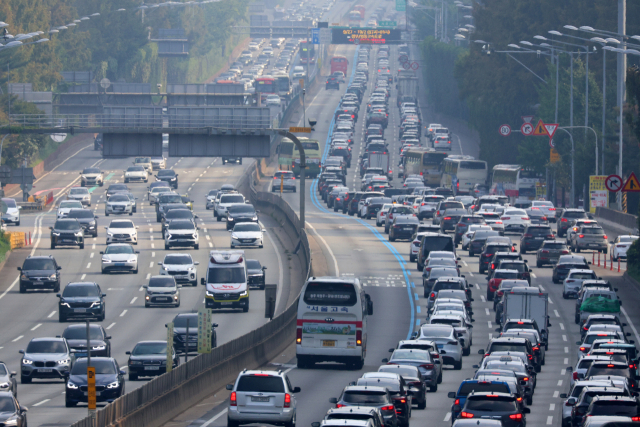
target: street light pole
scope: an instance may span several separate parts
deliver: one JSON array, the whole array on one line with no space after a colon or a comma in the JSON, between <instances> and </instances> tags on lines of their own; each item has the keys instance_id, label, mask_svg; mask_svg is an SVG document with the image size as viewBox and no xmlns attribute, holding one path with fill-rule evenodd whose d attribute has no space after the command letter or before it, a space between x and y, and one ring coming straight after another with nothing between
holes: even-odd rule
<instances>
[{"instance_id":1,"label":"street light pole","mask_svg":"<svg viewBox=\"0 0 640 427\"><path fill-rule=\"evenodd\" d=\"M304 148L299 139L295 135L288 131L283 129L278 131L279 134L288 138L292 140L295 145L300 153L300 166L301 170L300 177L300 210L299 214L300 224L300 235L305 228L305 211L306 189L306 157Z\"/></svg>"},{"instance_id":2,"label":"street light pole","mask_svg":"<svg viewBox=\"0 0 640 427\"><path fill-rule=\"evenodd\" d=\"M598 153L597 152L598 148L597 141L597 135L595 131L592 127L584 126L566 126L564 127L558 127L559 130L562 130L568 134L570 138L572 147L571 152L571 207L574 208L575 206L575 178L574 180L575 172L575 165L574 158L575 152L574 141L571 133L566 129L580 128L584 128L586 133L587 129L591 130L594 134L595 139L596 155L596 166L595 173L597 174L598 167L597 162Z\"/></svg>"}]
</instances>

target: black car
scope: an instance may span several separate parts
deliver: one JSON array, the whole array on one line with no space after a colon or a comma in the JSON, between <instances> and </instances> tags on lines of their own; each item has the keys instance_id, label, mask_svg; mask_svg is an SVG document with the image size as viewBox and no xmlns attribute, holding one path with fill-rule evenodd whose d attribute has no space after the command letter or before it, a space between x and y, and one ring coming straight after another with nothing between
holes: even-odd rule
<instances>
[{"instance_id":1,"label":"black car","mask_svg":"<svg viewBox=\"0 0 640 427\"><path fill-rule=\"evenodd\" d=\"M526 423L524 414L531 412L528 407L521 408L515 395L508 393L492 392L473 392L468 395L465 404L460 413L460 419L471 418L478 419L487 418L500 420L503 427L524 427Z\"/></svg>"},{"instance_id":2,"label":"black car","mask_svg":"<svg viewBox=\"0 0 640 427\"><path fill-rule=\"evenodd\" d=\"M365 192L355 192L355 193L351 195L350 199L344 207L343 209L343 213L345 213L351 216L358 212L358 205L364 193Z\"/></svg>"},{"instance_id":3,"label":"black car","mask_svg":"<svg viewBox=\"0 0 640 427\"><path fill-rule=\"evenodd\" d=\"M456 246L461 242L462 236L465 233L469 230L469 226L472 225L485 224L486 222L483 216L477 215L464 215L459 218L459 222L455 225L454 232L454 242Z\"/></svg>"},{"instance_id":4,"label":"black car","mask_svg":"<svg viewBox=\"0 0 640 427\"><path fill-rule=\"evenodd\" d=\"M58 265L55 258L48 256L28 256L23 263L23 267L17 267L17 270L21 272L19 288L21 293L25 293L29 289L51 289L55 292L60 292L60 271L62 267Z\"/></svg>"},{"instance_id":5,"label":"black car","mask_svg":"<svg viewBox=\"0 0 640 427\"><path fill-rule=\"evenodd\" d=\"M559 258L558 263L554 266L552 276L552 281L557 284L562 283L568 274L571 269L590 269L590 262L586 261L585 257L573 255L564 255Z\"/></svg>"},{"instance_id":6,"label":"black car","mask_svg":"<svg viewBox=\"0 0 640 427\"><path fill-rule=\"evenodd\" d=\"M338 78L334 76L331 76L327 79L325 89L328 90L333 88L339 90L340 88L340 83Z\"/></svg>"},{"instance_id":7,"label":"black car","mask_svg":"<svg viewBox=\"0 0 640 427\"><path fill-rule=\"evenodd\" d=\"M451 230L455 230L457 225L462 217L467 213L467 209L456 208L451 209L446 209L440 221L441 232L443 233Z\"/></svg>"},{"instance_id":8,"label":"black car","mask_svg":"<svg viewBox=\"0 0 640 427\"><path fill-rule=\"evenodd\" d=\"M578 219L588 219L588 215L584 210L580 209L564 209L561 216L557 222L557 233L559 237L563 237L566 235L568 228L572 226L573 222Z\"/></svg>"},{"instance_id":9,"label":"black car","mask_svg":"<svg viewBox=\"0 0 640 427\"><path fill-rule=\"evenodd\" d=\"M171 188L178 189L178 174L176 174L174 170L170 169L164 169L158 171L156 175L156 181L163 181L169 184Z\"/></svg>"},{"instance_id":10,"label":"black car","mask_svg":"<svg viewBox=\"0 0 640 427\"><path fill-rule=\"evenodd\" d=\"M185 353L185 350L192 352L197 350L198 340L198 313L182 313L175 316L173 320L174 342L174 347L177 352ZM216 323L212 323L211 346L212 348L217 347L217 335L215 329L219 325ZM189 329L188 336L188 345L187 342L187 325Z\"/></svg>"},{"instance_id":11,"label":"black car","mask_svg":"<svg viewBox=\"0 0 640 427\"><path fill-rule=\"evenodd\" d=\"M483 251L480 255L479 266L479 273L485 273L489 269L491 260L496 252L508 252L513 250L513 246L506 243L493 243L489 244L485 244Z\"/></svg>"},{"instance_id":12,"label":"black car","mask_svg":"<svg viewBox=\"0 0 640 427\"><path fill-rule=\"evenodd\" d=\"M98 231L97 222L98 216L95 216L94 211L87 209L71 209L66 218L69 219L76 219L79 223L83 231L84 235L90 235L93 237L98 237Z\"/></svg>"},{"instance_id":13,"label":"black car","mask_svg":"<svg viewBox=\"0 0 640 427\"><path fill-rule=\"evenodd\" d=\"M27 427L27 408L21 406L14 395L8 391L0 391L0 425L6 426Z\"/></svg>"},{"instance_id":14,"label":"black car","mask_svg":"<svg viewBox=\"0 0 640 427\"><path fill-rule=\"evenodd\" d=\"M130 191L127 185L123 184L121 184L115 183L117 184L112 184L108 187L106 195L107 201L110 196L111 196L116 193L124 192L128 192Z\"/></svg>"},{"instance_id":15,"label":"black car","mask_svg":"<svg viewBox=\"0 0 640 427\"><path fill-rule=\"evenodd\" d=\"M105 317L106 305L104 298L107 295L101 292L100 286L96 283L90 282L77 282L75 283L69 283L64 289L62 294L55 294L59 299L58 310L60 322L64 322L71 318L95 318L99 321L103 321Z\"/></svg>"},{"instance_id":16,"label":"black car","mask_svg":"<svg viewBox=\"0 0 640 427\"><path fill-rule=\"evenodd\" d=\"M77 219L62 218L55 221L54 227L49 227L50 231L50 237L51 241L50 248L54 249L58 246L79 246L80 249L84 249L84 230Z\"/></svg>"},{"instance_id":17,"label":"black car","mask_svg":"<svg viewBox=\"0 0 640 427\"><path fill-rule=\"evenodd\" d=\"M421 237L420 249L417 258L417 267L418 271L423 271L425 262L431 251L446 251L455 253L455 248L452 237L446 234L432 233L427 233Z\"/></svg>"},{"instance_id":18,"label":"black car","mask_svg":"<svg viewBox=\"0 0 640 427\"><path fill-rule=\"evenodd\" d=\"M242 157L236 156L223 156L222 159L222 163L223 165L229 162L232 162L242 165Z\"/></svg>"},{"instance_id":19,"label":"black car","mask_svg":"<svg viewBox=\"0 0 640 427\"><path fill-rule=\"evenodd\" d=\"M396 215L393 220L393 222L389 229L389 241L393 242L398 239L412 239L413 236L419 224L419 221L417 217L413 216Z\"/></svg>"},{"instance_id":20,"label":"black car","mask_svg":"<svg viewBox=\"0 0 640 427\"><path fill-rule=\"evenodd\" d=\"M89 339L90 353L91 357L111 357L111 338L102 326L97 324L89 324ZM66 339L68 344L76 358L87 357L87 329L86 324L74 324L68 326L63 332L62 337Z\"/></svg>"},{"instance_id":21,"label":"black car","mask_svg":"<svg viewBox=\"0 0 640 427\"><path fill-rule=\"evenodd\" d=\"M125 370L121 369L114 358L100 357L95 358L91 358L91 365L95 370L95 378L96 398L97 402L112 402L121 396L125 393ZM87 375L87 358L76 359L73 365L66 384L65 391L65 401L66 407L74 407L79 403L88 401L87 392L88 388Z\"/></svg>"},{"instance_id":22,"label":"black car","mask_svg":"<svg viewBox=\"0 0 640 427\"><path fill-rule=\"evenodd\" d=\"M520 241L520 251L523 255L528 251L537 251L541 247L545 240L554 239L555 235L548 224L544 225L533 225L533 224L526 227Z\"/></svg>"},{"instance_id":23,"label":"black car","mask_svg":"<svg viewBox=\"0 0 640 427\"><path fill-rule=\"evenodd\" d=\"M249 287L256 287L263 290L265 289L266 282L265 271L267 268L266 266L262 266L259 260L248 259L246 260L247 276L247 282Z\"/></svg>"},{"instance_id":24,"label":"black car","mask_svg":"<svg viewBox=\"0 0 640 427\"><path fill-rule=\"evenodd\" d=\"M161 221L161 230L163 238L165 234L166 229L170 221L175 220L191 220L195 225L195 218L199 218L185 205L172 204L170 205L166 205L163 211Z\"/></svg>"},{"instance_id":25,"label":"black car","mask_svg":"<svg viewBox=\"0 0 640 427\"><path fill-rule=\"evenodd\" d=\"M227 208L226 230L232 230L235 224L245 222L258 222L258 217L257 212L253 206L248 204L240 204L236 205L232 205Z\"/></svg>"},{"instance_id":26,"label":"black car","mask_svg":"<svg viewBox=\"0 0 640 427\"><path fill-rule=\"evenodd\" d=\"M129 381L134 381L141 377L146 377L157 376L165 373L167 364L167 345L166 341L142 341L137 343L132 351L127 351L126 354L129 355L128 366L128 377ZM172 367L175 368L179 365L179 359L174 349L172 347Z\"/></svg>"}]
</instances>

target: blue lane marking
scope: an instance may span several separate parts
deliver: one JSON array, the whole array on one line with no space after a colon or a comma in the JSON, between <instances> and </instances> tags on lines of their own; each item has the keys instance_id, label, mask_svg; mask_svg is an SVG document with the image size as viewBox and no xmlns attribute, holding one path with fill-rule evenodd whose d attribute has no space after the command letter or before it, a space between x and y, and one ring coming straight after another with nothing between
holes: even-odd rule
<instances>
[{"instance_id":1,"label":"blue lane marking","mask_svg":"<svg viewBox=\"0 0 640 427\"><path fill-rule=\"evenodd\" d=\"M416 309L417 313L421 313L421 307L418 305L416 305Z\"/></svg>"},{"instance_id":2,"label":"blue lane marking","mask_svg":"<svg viewBox=\"0 0 640 427\"><path fill-rule=\"evenodd\" d=\"M420 319L416 319L416 326L420 326Z\"/></svg>"},{"instance_id":3,"label":"blue lane marking","mask_svg":"<svg viewBox=\"0 0 640 427\"><path fill-rule=\"evenodd\" d=\"M411 287L414 288L415 288L415 286L414 282L411 282Z\"/></svg>"},{"instance_id":4,"label":"blue lane marking","mask_svg":"<svg viewBox=\"0 0 640 427\"><path fill-rule=\"evenodd\" d=\"M417 301L419 300L419 296L418 293L414 293L415 299Z\"/></svg>"}]
</instances>

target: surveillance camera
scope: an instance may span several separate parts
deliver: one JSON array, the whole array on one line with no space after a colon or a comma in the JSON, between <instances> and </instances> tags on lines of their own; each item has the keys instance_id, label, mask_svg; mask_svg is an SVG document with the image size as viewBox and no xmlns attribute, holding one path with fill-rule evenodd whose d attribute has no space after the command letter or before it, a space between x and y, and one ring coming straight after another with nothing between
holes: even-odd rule
<instances>
[{"instance_id":1,"label":"surveillance camera","mask_svg":"<svg viewBox=\"0 0 640 427\"><path fill-rule=\"evenodd\" d=\"M312 118L309 118L308 120L309 124L312 129L313 131L313 129L317 123L317 120Z\"/></svg>"}]
</instances>

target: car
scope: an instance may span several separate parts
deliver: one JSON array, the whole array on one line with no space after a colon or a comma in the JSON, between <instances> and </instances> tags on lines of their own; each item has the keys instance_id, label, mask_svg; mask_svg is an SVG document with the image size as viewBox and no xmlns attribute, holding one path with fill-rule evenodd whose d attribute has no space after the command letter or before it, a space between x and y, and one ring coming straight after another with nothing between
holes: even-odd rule
<instances>
[{"instance_id":1,"label":"car","mask_svg":"<svg viewBox=\"0 0 640 427\"><path fill-rule=\"evenodd\" d=\"M91 194L87 188L81 187L72 187L67 194L67 200L78 201L84 206L91 206Z\"/></svg>"},{"instance_id":2,"label":"car","mask_svg":"<svg viewBox=\"0 0 640 427\"><path fill-rule=\"evenodd\" d=\"M57 220L52 227L49 227L50 231L50 248L54 249L58 246L77 246L81 249L84 249L84 231L77 219L62 218Z\"/></svg>"},{"instance_id":3,"label":"car","mask_svg":"<svg viewBox=\"0 0 640 427\"><path fill-rule=\"evenodd\" d=\"M295 176L292 171L284 171L280 170L275 172L271 186L271 192L279 192L282 186L282 191L289 190L295 193L297 191L296 187Z\"/></svg>"},{"instance_id":4,"label":"car","mask_svg":"<svg viewBox=\"0 0 640 427\"><path fill-rule=\"evenodd\" d=\"M0 424L6 426L27 427L27 407L21 406L16 397L16 396L9 391L0 391Z\"/></svg>"},{"instance_id":5,"label":"car","mask_svg":"<svg viewBox=\"0 0 640 427\"><path fill-rule=\"evenodd\" d=\"M97 186L103 187L104 183L104 179L103 172L101 172L99 168L90 167L84 168L80 174L81 175L80 182L81 187L92 186L90 187Z\"/></svg>"},{"instance_id":6,"label":"car","mask_svg":"<svg viewBox=\"0 0 640 427\"><path fill-rule=\"evenodd\" d=\"M389 241L393 242L398 239L409 239L411 240L419 224L419 220L414 216L407 216L403 215L395 214L393 221L389 228Z\"/></svg>"},{"instance_id":7,"label":"car","mask_svg":"<svg viewBox=\"0 0 640 427\"><path fill-rule=\"evenodd\" d=\"M128 381L136 381L140 377L151 377L161 375L167 372L166 368L167 360L167 341L159 341L141 341L137 343L131 351L125 351L129 357L127 362L128 372ZM172 345L171 350L172 368L175 369L179 364L179 358Z\"/></svg>"},{"instance_id":8,"label":"car","mask_svg":"<svg viewBox=\"0 0 640 427\"><path fill-rule=\"evenodd\" d=\"M474 392L488 392L511 393L511 391L508 383L501 379L481 379L483 380L473 379L464 379L456 392L449 392L448 397L454 400L451 407L451 417L453 421L459 419L460 413L465 404L468 395Z\"/></svg>"},{"instance_id":9,"label":"car","mask_svg":"<svg viewBox=\"0 0 640 427\"><path fill-rule=\"evenodd\" d=\"M584 210L580 209L570 209L568 208L563 210L561 215L558 221L557 228L557 233L559 237L563 237L566 235L567 231L572 225L573 221L580 219L588 219L588 215Z\"/></svg>"},{"instance_id":10,"label":"car","mask_svg":"<svg viewBox=\"0 0 640 427\"><path fill-rule=\"evenodd\" d=\"M49 338L32 338L25 350L18 350L22 355L20 366L21 384L27 384L31 383L33 379L64 379L71 367L73 357L69 346L66 339L61 337Z\"/></svg>"},{"instance_id":11,"label":"car","mask_svg":"<svg viewBox=\"0 0 640 427\"><path fill-rule=\"evenodd\" d=\"M170 188L177 189L179 184L178 177L179 175L175 173L175 171L171 169L165 169L159 170L156 174L156 180L165 182L170 185Z\"/></svg>"},{"instance_id":12,"label":"car","mask_svg":"<svg viewBox=\"0 0 640 427\"><path fill-rule=\"evenodd\" d=\"M582 287L583 282L586 280L597 280L599 279L594 271L589 269L570 269L566 277L563 282L563 298L568 299L569 297L573 298L577 298L578 294Z\"/></svg>"},{"instance_id":13,"label":"car","mask_svg":"<svg viewBox=\"0 0 640 427\"><path fill-rule=\"evenodd\" d=\"M420 245L420 249L416 257L418 271L422 271L426 261L432 251L443 252L450 252L455 259L455 247L453 243L453 239L449 234L431 233L426 232L422 237Z\"/></svg>"},{"instance_id":14,"label":"car","mask_svg":"<svg viewBox=\"0 0 640 427\"><path fill-rule=\"evenodd\" d=\"M62 337L66 339L74 358L87 357L88 350L92 357L111 357L111 337L102 326L94 323L89 325L89 343L90 349L87 348L87 326L85 323L68 325L63 332Z\"/></svg>"},{"instance_id":15,"label":"car","mask_svg":"<svg viewBox=\"0 0 640 427\"><path fill-rule=\"evenodd\" d=\"M267 270L267 266L262 266L259 260L251 259L246 260L247 271L247 275L248 283L249 287L256 287L259 289L264 290L266 285L265 271Z\"/></svg>"},{"instance_id":16,"label":"car","mask_svg":"<svg viewBox=\"0 0 640 427\"><path fill-rule=\"evenodd\" d=\"M195 224L198 217L198 215L195 215L187 206L180 204L168 204L163 211L162 215L161 226L161 232L164 239L167 228L170 222L176 220L188 220Z\"/></svg>"},{"instance_id":17,"label":"car","mask_svg":"<svg viewBox=\"0 0 640 427\"><path fill-rule=\"evenodd\" d=\"M231 205L227 208L226 219L226 231L233 229L237 224L246 223L258 223L258 213L252 205L248 204L235 204Z\"/></svg>"},{"instance_id":18,"label":"car","mask_svg":"<svg viewBox=\"0 0 640 427\"><path fill-rule=\"evenodd\" d=\"M198 232L199 228L194 224L192 220L177 219L171 221L166 229L164 239L164 244L165 250L167 250L174 246L193 246L195 250L199 250L199 234Z\"/></svg>"},{"instance_id":19,"label":"car","mask_svg":"<svg viewBox=\"0 0 640 427\"><path fill-rule=\"evenodd\" d=\"M162 157L152 157L151 160L152 170L156 170L165 169L166 167L166 158Z\"/></svg>"},{"instance_id":20,"label":"car","mask_svg":"<svg viewBox=\"0 0 640 427\"><path fill-rule=\"evenodd\" d=\"M146 170L150 172L154 171L153 170L151 159L150 157L136 157L133 162L133 165L142 167ZM126 174L125 177L126 179Z\"/></svg>"},{"instance_id":21,"label":"car","mask_svg":"<svg viewBox=\"0 0 640 427\"><path fill-rule=\"evenodd\" d=\"M192 286L197 286L198 280L197 267L200 263L198 261L194 261L190 253L170 253L165 255L163 261L157 263L159 264L160 268L159 274L173 277L177 283L188 283Z\"/></svg>"},{"instance_id":22,"label":"car","mask_svg":"<svg viewBox=\"0 0 640 427\"><path fill-rule=\"evenodd\" d=\"M460 370L462 367L462 354L463 350L462 345L458 339L454 327L450 325L440 324L422 324L418 332L415 332L412 339L421 340L426 340L435 342L442 356L443 364L453 365L455 370Z\"/></svg>"},{"instance_id":23,"label":"car","mask_svg":"<svg viewBox=\"0 0 640 427\"><path fill-rule=\"evenodd\" d=\"M575 255L561 255L558 259L557 263L553 267L552 279L553 283L557 284L562 283L568 274L571 269L589 269L590 262L587 261L583 256Z\"/></svg>"},{"instance_id":24,"label":"car","mask_svg":"<svg viewBox=\"0 0 640 427\"><path fill-rule=\"evenodd\" d=\"M238 246L256 246L263 249L264 234L266 231L259 223L241 223L235 225L232 230L229 230L231 234L231 241L230 245L232 249Z\"/></svg>"},{"instance_id":25,"label":"car","mask_svg":"<svg viewBox=\"0 0 640 427\"><path fill-rule=\"evenodd\" d=\"M209 190L205 197L206 199L206 210L212 209L215 205L216 195L221 191L217 189L212 189L214 190Z\"/></svg>"},{"instance_id":26,"label":"car","mask_svg":"<svg viewBox=\"0 0 640 427\"><path fill-rule=\"evenodd\" d=\"M374 386L374 387L381 386L388 389L392 397L392 401L398 420L398 425L405 427L409 427L409 420L411 416L412 402L412 397L406 383L402 377L396 373L367 372L356 381L355 385L367 387Z\"/></svg>"},{"instance_id":27,"label":"car","mask_svg":"<svg viewBox=\"0 0 640 427\"><path fill-rule=\"evenodd\" d=\"M22 267L16 267L20 272L19 293L25 293L30 289L51 289L55 292L59 292L60 288L60 271L62 267L58 265L54 257L50 255L48 256L33 256L29 255L24 261Z\"/></svg>"},{"instance_id":28,"label":"car","mask_svg":"<svg viewBox=\"0 0 640 427\"><path fill-rule=\"evenodd\" d=\"M108 245L114 243L130 243L137 246L138 240L137 231L139 227L134 225L133 221L129 220L112 220L109 226L105 226L106 234L106 244Z\"/></svg>"},{"instance_id":29,"label":"car","mask_svg":"<svg viewBox=\"0 0 640 427\"><path fill-rule=\"evenodd\" d=\"M334 76L329 76L326 81L325 88L327 90L331 89L335 89L339 90L340 88L340 82L339 78Z\"/></svg>"},{"instance_id":30,"label":"car","mask_svg":"<svg viewBox=\"0 0 640 427\"><path fill-rule=\"evenodd\" d=\"M589 386L583 387L578 397L572 402L573 404L569 425L577 427L583 426L584 421L587 412L592 401L599 397L610 396L619 398L623 398L629 394L623 388L600 386L592 385L594 386Z\"/></svg>"},{"instance_id":31,"label":"car","mask_svg":"<svg viewBox=\"0 0 640 427\"><path fill-rule=\"evenodd\" d=\"M420 369L416 366L411 364L387 364L379 367L378 372L381 373L388 373L398 375L405 381L407 387L411 393L412 397L412 403L415 403L419 409L426 409L426 386L427 388L426 380L423 376ZM376 378L374 373L369 373L362 377Z\"/></svg>"},{"instance_id":32,"label":"car","mask_svg":"<svg viewBox=\"0 0 640 427\"><path fill-rule=\"evenodd\" d=\"M125 393L125 370L120 368L115 358L107 357L91 357L91 366L96 370L95 381L96 389L100 389L100 394L96 394L96 402L113 402ZM75 361L67 379L65 389L65 407L74 407L79 403L88 401L85 390L88 385L87 371L88 362L88 358L80 358Z\"/></svg>"},{"instance_id":33,"label":"car","mask_svg":"<svg viewBox=\"0 0 640 427\"><path fill-rule=\"evenodd\" d=\"M459 415L462 419L475 418L486 418L499 419L502 423L502 427L526 427L525 414L530 413L530 409L526 407L521 408L517 401L517 397L510 393L492 392L474 392L467 395L466 401Z\"/></svg>"},{"instance_id":34,"label":"car","mask_svg":"<svg viewBox=\"0 0 640 427\"><path fill-rule=\"evenodd\" d=\"M149 277L149 284L142 286L145 290L145 308L151 307L153 305L170 305L176 307L180 307L180 289L183 285L177 285L175 277L168 275L157 275Z\"/></svg>"},{"instance_id":35,"label":"car","mask_svg":"<svg viewBox=\"0 0 640 427\"><path fill-rule=\"evenodd\" d=\"M131 192L127 191L128 192L120 192L115 194L118 195L124 195L129 198L130 201L132 205L132 213L136 213L137 211L137 200L138 198L134 196Z\"/></svg>"},{"instance_id":36,"label":"car","mask_svg":"<svg viewBox=\"0 0 640 427\"><path fill-rule=\"evenodd\" d=\"M109 216L111 214L126 214L133 215L134 204L129 197L125 194L114 194L108 198L105 204L105 216Z\"/></svg>"},{"instance_id":37,"label":"car","mask_svg":"<svg viewBox=\"0 0 640 427\"><path fill-rule=\"evenodd\" d=\"M106 195L107 200L113 195L117 193L125 192L129 192L129 187L125 184L120 183L116 183L114 184L110 184L110 185L107 190Z\"/></svg>"},{"instance_id":38,"label":"car","mask_svg":"<svg viewBox=\"0 0 640 427\"><path fill-rule=\"evenodd\" d=\"M236 204L244 204L246 203L244 195L236 192L228 193L221 194L219 200L216 204L214 211L214 217L216 217L219 223L222 219L227 217L226 212L229 206Z\"/></svg>"},{"instance_id":39,"label":"car","mask_svg":"<svg viewBox=\"0 0 640 427\"><path fill-rule=\"evenodd\" d=\"M174 335L173 344L176 351L182 353L196 351L198 344L198 312L189 312L187 313L181 313L176 315L173 320L173 327ZM211 344L211 348L217 347L217 334L215 329L219 325L216 323L212 323L211 328L211 334L210 338Z\"/></svg>"},{"instance_id":40,"label":"car","mask_svg":"<svg viewBox=\"0 0 640 427\"><path fill-rule=\"evenodd\" d=\"M143 166L129 166L124 173L124 182L127 183L133 181L139 181L148 182L148 176L147 169Z\"/></svg>"},{"instance_id":41,"label":"car","mask_svg":"<svg viewBox=\"0 0 640 427\"><path fill-rule=\"evenodd\" d=\"M106 307L106 303L104 298L107 295L102 292L99 285L93 282L71 282L64 288L63 292L55 295L59 298L58 308L59 322L64 322L71 318L95 318L99 321L103 321L105 317Z\"/></svg>"},{"instance_id":42,"label":"car","mask_svg":"<svg viewBox=\"0 0 640 427\"><path fill-rule=\"evenodd\" d=\"M582 250L596 250L605 254L607 254L608 246L607 236L602 228L598 226L583 225L574 233L571 236L570 246L574 252L578 253Z\"/></svg>"},{"instance_id":43,"label":"car","mask_svg":"<svg viewBox=\"0 0 640 427\"><path fill-rule=\"evenodd\" d=\"M268 95L266 99L266 105L268 106L272 105L273 106L280 106L281 104L281 100L279 96L277 95Z\"/></svg>"},{"instance_id":44,"label":"car","mask_svg":"<svg viewBox=\"0 0 640 427\"><path fill-rule=\"evenodd\" d=\"M0 361L0 393L9 392L15 397L17 397L17 382L15 378L17 372L9 370L5 363Z\"/></svg>"},{"instance_id":45,"label":"car","mask_svg":"<svg viewBox=\"0 0 640 427\"><path fill-rule=\"evenodd\" d=\"M562 405L562 427L571 427L571 414L574 406L583 389L586 387L605 387L614 388L613 382L609 380L605 381L583 380L572 381L569 393L561 393L559 398L565 399Z\"/></svg>"},{"instance_id":46,"label":"car","mask_svg":"<svg viewBox=\"0 0 640 427\"><path fill-rule=\"evenodd\" d=\"M479 257L479 273L486 273L491 267L491 262L497 252L507 252L514 251L513 244L506 243L500 242L492 242L490 243L488 239ZM491 239L492 237L488 238Z\"/></svg>"},{"instance_id":47,"label":"car","mask_svg":"<svg viewBox=\"0 0 640 427\"><path fill-rule=\"evenodd\" d=\"M635 235L618 235L613 241L609 241L609 246L608 251L612 262L618 261L621 259L627 259L627 252L629 248L639 237Z\"/></svg>"},{"instance_id":48,"label":"car","mask_svg":"<svg viewBox=\"0 0 640 427\"><path fill-rule=\"evenodd\" d=\"M391 365L406 365L416 367L418 368L423 379L425 386L429 387L429 391L433 392L437 391L439 373L436 367L430 352L426 350L407 348L409 349L395 349L389 358L382 359L382 362Z\"/></svg>"},{"instance_id":49,"label":"car","mask_svg":"<svg viewBox=\"0 0 640 427\"><path fill-rule=\"evenodd\" d=\"M345 425L345 423L350 423L354 422L363 424L357 424L357 427L385 427L384 419L380 410L374 407L364 405L360 406L353 406L337 408L332 408L328 410L322 423L312 423L312 427L340 427Z\"/></svg>"},{"instance_id":50,"label":"car","mask_svg":"<svg viewBox=\"0 0 640 427\"><path fill-rule=\"evenodd\" d=\"M526 226L526 227L520 240L520 252L524 254L528 251L537 251L546 240L554 239L556 237L548 225L534 224Z\"/></svg>"},{"instance_id":51,"label":"car","mask_svg":"<svg viewBox=\"0 0 640 427\"><path fill-rule=\"evenodd\" d=\"M81 201L73 200L64 200L60 202L57 210L56 215L58 219L65 218L71 209L84 209L83 205Z\"/></svg>"},{"instance_id":52,"label":"car","mask_svg":"<svg viewBox=\"0 0 640 427\"><path fill-rule=\"evenodd\" d=\"M149 187L148 197L149 205L154 206L152 205L156 204L160 195L170 193L172 192L171 188L164 183L158 183L162 186ZM157 183L152 183L155 184Z\"/></svg>"},{"instance_id":53,"label":"car","mask_svg":"<svg viewBox=\"0 0 640 427\"><path fill-rule=\"evenodd\" d=\"M72 209L67 216L67 219L76 219L80 225L85 236L90 235L94 237L98 236L97 217L92 210L84 209Z\"/></svg>"},{"instance_id":54,"label":"car","mask_svg":"<svg viewBox=\"0 0 640 427\"><path fill-rule=\"evenodd\" d=\"M567 246L563 241L557 240L545 240L540 247L536 252L536 265L539 269L545 265L551 265L555 264L562 255L566 255L570 254L569 248Z\"/></svg>"},{"instance_id":55,"label":"car","mask_svg":"<svg viewBox=\"0 0 640 427\"><path fill-rule=\"evenodd\" d=\"M138 256L140 252L135 250L129 243L116 243L107 246L107 247L104 251L100 251L101 256L101 273L103 274L118 271L132 272L134 274L138 274Z\"/></svg>"},{"instance_id":56,"label":"car","mask_svg":"<svg viewBox=\"0 0 640 427\"><path fill-rule=\"evenodd\" d=\"M336 408L342 408L361 407L365 401L367 407L379 410L382 416L385 427L399 427L399 419L393 403L393 398L388 388L381 386L365 386L349 385L343 389L339 398L330 398L329 402L335 405Z\"/></svg>"},{"instance_id":57,"label":"car","mask_svg":"<svg viewBox=\"0 0 640 427\"><path fill-rule=\"evenodd\" d=\"M531 220L528 215L526 211L522 209L517 209L509 208L505 210L500 218L503 223L505 232L514 232L518 233L522 232L531 224Z\"/></svg>"},{"instance_id":58,"label":"car","mask_svg":"<svg viewBox=\"0 0 640 427\"><path fill-rule=\"evenodd\" d=\"M486 244L488 238L492 237L499 236L499 232L490 229L488 230L476 230L473 234L469 239L469 243L467 245L468 253L470 257L474 256L481 253Z\"/></svg>"}]
</instances>

